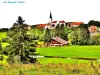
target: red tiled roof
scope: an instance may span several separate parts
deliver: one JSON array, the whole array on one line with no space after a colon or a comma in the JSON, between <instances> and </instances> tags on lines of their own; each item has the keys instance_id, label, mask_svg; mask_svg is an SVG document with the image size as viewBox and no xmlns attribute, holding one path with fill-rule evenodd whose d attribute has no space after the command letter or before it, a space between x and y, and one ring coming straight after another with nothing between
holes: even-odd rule
<instances>
[{"instance_id":1,"label":"red tiled roof","mask_svg":"<svg viewBox=\"0 0 100 75\"><path fill-rule=\"evenodd\" d=\"M69 24L74 25L79 25L84 23L82 22L72 22Z\"/></svg>"},{"instance_id":2,"label":"red tiled roof","mask_svg":"<svg viewBox=\"0 0 100 75\"><path fill-rule=\"evenodd\" d=\"M45 26L50 26L47 24L40 24L35 27L39 28L43 28Z\"/></svg>"},{"instance_id":3,"label":"red tiled roof","mask_svg":"<svg viewBox=\"0 0 100 75\"><path fill-rule=\"evenodd\" d=\"M58 22L60 23L65 23L65 21L63 20L61 21Z\"/></svg>"},{"instance_id":4,"label":"red tiled roof","mask_svg":"<svg viewBox=\"0 0 100 75\"><path fill-rule=\"evenodd\" d=\"M52 23L57 23L57 21L52 21Z\"/></svg>"},{"instance_id":5,"label":"red tiled roof","mask_svg":"<svg viewBox=\"0 0 100 75\"><path fill-rule=\"evenodd\" d=\"M52 39L62 44L68 44L68 42L59 37L53 37Z\"/></svg>"}]
</instances>

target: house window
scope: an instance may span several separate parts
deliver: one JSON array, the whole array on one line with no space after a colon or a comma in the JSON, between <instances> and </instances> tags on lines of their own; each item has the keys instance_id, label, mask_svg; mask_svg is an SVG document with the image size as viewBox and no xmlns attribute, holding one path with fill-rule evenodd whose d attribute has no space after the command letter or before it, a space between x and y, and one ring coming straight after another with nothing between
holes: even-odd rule
<instances>
[{"instance_id":1,"label":"house window","mask_svg":"<svg viewBox=\"0 0 100 75\"><path fill-rule=\"evenodd\" d=\"M55 27L54 23L53 25L52 23L52 27Z\"/></svg>"}]
</instances>

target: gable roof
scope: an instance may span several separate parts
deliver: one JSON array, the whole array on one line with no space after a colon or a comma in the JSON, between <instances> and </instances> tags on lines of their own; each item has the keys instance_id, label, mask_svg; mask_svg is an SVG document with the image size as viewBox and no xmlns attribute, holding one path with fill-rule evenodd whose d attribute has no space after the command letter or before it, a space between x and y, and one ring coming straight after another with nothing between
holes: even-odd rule
<instances>
[{"instance_id":1,"label":"gable roof","mask_svg":"<svg viewBox=\"0 0 100 75\"><path fill-rule=\"evenodd\" d=\"M63 20L59 21L59 23L66 23L64 22L66 21Z\"/></svg>"},{"instance_id":2,"label":"gable roof","mask_svg":"<svg viewBox=\"0 0 100 75\"><path fill-rule=\"evenodd\" d=\"M70 23L73 27L75 25L80 26L78 25L83 24L83 22L71 22Z\"/></svg>"},{"instance_id":3,"label":"gable roof","mask_svg":"<svg viewBox=\"0 0 100 75\"><path fill-rule=\"evenodd\" d=\"M57 23L57 21L52 21L52 23Z\"/></svg>"},{"instance_id":4,"label":"gable roof","mask_svg":"<svg viewBox=\"0 0 100 75\"><path fill-rule=\"evenodd\" d=\"M52 39L62 44L68 44L68 42L59 37L55 36L57 37L52 37Z\"/></svg>"},{"instance_id":5,"label":"gable roof","mask_svg":"<svg viewBox=\"0 0 100 75\"><path fill-rule=\"evenodd\" d=\"M47 24L40 24L36 26L38 28L42 28L46 26L50 26Z\"/></svg>"}]
</instances>

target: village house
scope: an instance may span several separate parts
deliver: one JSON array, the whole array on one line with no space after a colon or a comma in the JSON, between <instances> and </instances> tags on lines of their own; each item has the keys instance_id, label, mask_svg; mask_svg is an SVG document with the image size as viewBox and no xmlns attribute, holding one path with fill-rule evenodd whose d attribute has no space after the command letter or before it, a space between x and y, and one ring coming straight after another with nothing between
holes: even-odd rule
<instances>
[{"instance_id":1,"label":"village house","mask_svg":"<svg viewBox=\"0 0 100 75\"><path fill-rule=\"evenodd\" d=\"M46 26L50 26L47 24L39 24L35 27L38 28L42 28Z\"/></svg>"},{"instance_id":2,"label":"village house","mask_svg":"<svg viewBox=\"0 0 100 75\"><path fill-rule=\"evenodd\" d=\"M89 27L89 29L90 33L95 33L97 30L97 26L92 25L92 26Z\"/></svg>"},{"instance_id":3,"label":"village house","mask_svg":"<svg viewBox=\"0 0 100 75\"><path fill-rule=\"evenodd\" d=\"M26 25L25 23L24 28L24 29L29 30L31 30L31 26L30 25Z\"/></svg>"},{"instance_id":4,"label":"village house","mask_svg":"<svg viewBox=\"0 0 100 75\"><path fill-rule=\"evenodd\" d=\"M100 34L100 27L98 27L94 25L93 25L89 27L89 31L91 36L98 36L96 35Z\"/></svg>"},{"instance_id":5,"label":"village house","mask_svg":"<svg viewBox=\"0 0 100 75\"><path fill-rule=\"evenodd\" d=\"M57 37L52 37L50 44L50 46L61 46L68 45L68 41L62 39L62 38L55 36Z\"/></svg>"},{"instance_id":6,"label":"village house","mask_svg":"<svg viewBox=\"0 0 100 75\"><path fill-rule=\"evenodd\" d=\"M82 22L66 22L63 20L57 21L53 21L52 13L50 11L49 22L45 24L39 24L35 27L40 28L42 28L47 29L45 28L52 29L56 29L54 28L58 25L56 24L62 25L63 23L64 27L68 26L66 27L77 27L81 25L81 24L85 24Z\"/></svg>"},{"instance_id":7,"label":"village house","mask_svg":"<svg viewBox=\"0 0 100 75\"><path fill-rule=\"evenodd\" d=\"M68 22L67 25L69 27L77 27L81 25L81 24L85 24L82 22Z\"/></svg>"}]
</instances>

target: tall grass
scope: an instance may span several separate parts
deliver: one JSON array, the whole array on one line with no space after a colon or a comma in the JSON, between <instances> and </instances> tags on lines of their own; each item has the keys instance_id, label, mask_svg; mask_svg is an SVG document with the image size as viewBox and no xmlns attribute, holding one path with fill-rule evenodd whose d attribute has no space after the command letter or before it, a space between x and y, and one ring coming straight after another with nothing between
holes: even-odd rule
<instances>
[{"instance_id":1,"label":"tall grass","mask_svg":"<svg viewBox=\"0 0 100 75\"><path fill-rule=\"evenodd\" d=\"M94 65L97 70L98 68L98 73L96 73L94 69L91 65L91 63L87 64L83 64L85 63L81 64L75 63L71 64L67 64L57 63L59 64L50 63L45 65L39 64L41 63L38 63L34 64L22 64L21 67L22 75L96 75L100 73L100 71L99 64L95 64L94 62L93 66ZM11 64L13 65L0 66L0 75L5 75L3 74L8 75L18 75L20 71L20 65L18 64Z\"/></svg>"}]
</instances>

